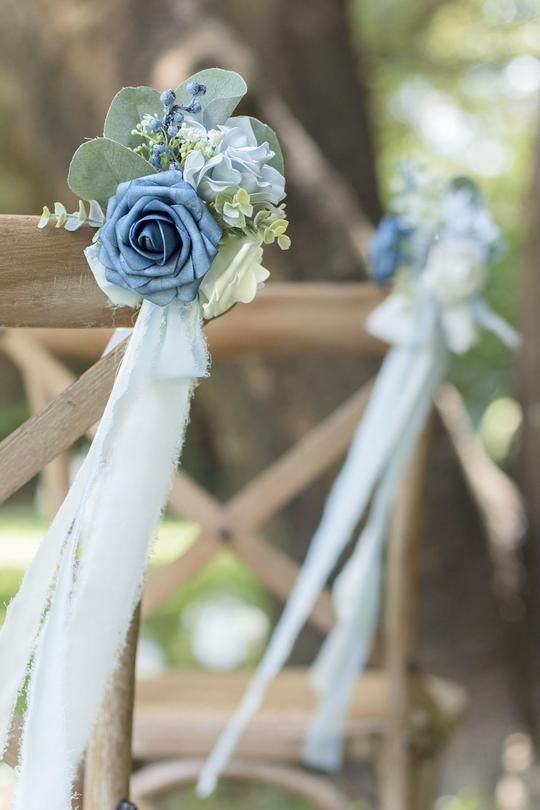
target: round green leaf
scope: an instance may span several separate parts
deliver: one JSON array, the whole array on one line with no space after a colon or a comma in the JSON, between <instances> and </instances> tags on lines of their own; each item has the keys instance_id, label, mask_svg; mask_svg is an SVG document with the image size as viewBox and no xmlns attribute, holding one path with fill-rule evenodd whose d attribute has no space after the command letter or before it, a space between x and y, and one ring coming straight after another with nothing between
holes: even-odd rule
<instances>
[{"instance_id":1,"label":"round green leaf","mask_svg":"<svg viewBox=\"0 0 540 810\"><path fill-rule=\"evenodd\" d=\"M132 135L132 131L142 119L145 114L161 116L163 111L159 92L153 88L142 86L140 87L125 87L118 92L112 101L105 120L104 129L104 136L125 146L132 147L140 144L140 137Z\"/></svg>"},{"instance_id":2,"label":"round green leaf","mask_svg":"<svg viewBox=\"0 0 540 810\"><path fill-rule=\"evenodd\" d=\"M104 207L109 198L114 194L119 183L155 173L155 169L144 159L121 144L107 138L96 138L82 144L75 153L71 162L68 175L68 185L77 196L88 201L95 199Z\"/></svg>"},{"instance_id":3,"label":"round green leaf","mask_svg":"<svg viewBox=\"0 0 540 810\"><path fill-rule=\"evenodd\" d=\"M178 104L187 104L192 99L186 89L189 82L193 80L205 84L207 88L207 93L199 98L202 108L201 113L192 115L193 118L199 121L208 129L214 128L220 124L224 124L236 108L239 102L247 91L247 84L241 75L235 72L216 68L210 68L198 72L179 85L176 90Z\"/></svg>"}]
</instances>

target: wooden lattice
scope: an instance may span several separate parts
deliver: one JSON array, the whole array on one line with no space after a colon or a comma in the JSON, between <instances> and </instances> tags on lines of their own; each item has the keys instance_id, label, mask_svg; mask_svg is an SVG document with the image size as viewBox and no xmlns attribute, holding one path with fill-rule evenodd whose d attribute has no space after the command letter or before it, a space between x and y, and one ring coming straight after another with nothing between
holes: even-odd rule
<instances>
[{"instance_id":1,"label":"wooden lattice","mask_svg":"<svg viewBox=\"0 0 540 810\"><path fill-rule=\"evenodd\" d=\"M0 345L22 371L33 407L39 411L0 445L0 497L3 501L43 469L58 502L67 482L59 457L84 433L91 437L111 389L124 346L103 357L77 380L46 347L44 327L98 328L132 324L132 312L111 309L93 281L82 256L82 246L89 241L88 234L67 234L59 230L37 231L35 218L0 217L0 241L9 246L0 263L0 322L4 327ZM196 522L201 528L197 541L178 558L157 571L148 582L142 607L145 615L225 546L251 568L277 597L285 600L298 574L298 565L262 537L260 527L344 454L369 396L369 384L360 390L224 505L183 472L176 474L169 503L174 513ZM239 307L207 328L212 353L217 358L246 351L285 355L305 353L367 356L381 356L385 348L363 330L363 320L382 299L382 292L369 284L335 285L285 284L269 286L252 306ZM411 649L414 620L416 553L421 516L420 504L428 440L423 441L417 454L402 499L391 547L396 562L392 563L386 611L387 654L383 681L375 683L382 700L379 711L385 741L384 758L389 798L406 795L412 784L411 758L404 745L410 735L411 705L417 703L419 684L412 685L407 670ZM103 810L127 791L135 633L105 704L90 746L86 770L85 810ZM323 633L332 627L333 615L329 593L323 591L310 618ZM440 714L440 707L435 707L429 722Z\"/></svg>"}]
</instances>

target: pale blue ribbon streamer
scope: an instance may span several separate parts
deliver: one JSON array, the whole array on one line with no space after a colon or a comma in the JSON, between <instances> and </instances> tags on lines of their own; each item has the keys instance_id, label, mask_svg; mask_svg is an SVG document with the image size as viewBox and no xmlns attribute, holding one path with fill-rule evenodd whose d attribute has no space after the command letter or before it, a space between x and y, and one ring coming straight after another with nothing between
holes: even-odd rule
<instances>
[{"instance_id":1,"label":"pale blue ribbon streamer","mask_svg":"<svg viewBox=\"0 0 540 810\"><path fill-rule=\"evenodd\" d=\"M5 650L0 681L0 740L6 741L15 700L33 656L15 803L16 810L71 810L71 790L76 768L84 752L109 676L116 664L140 591L152 533L162 511L183 440L192 391L197 378L206 375L208 359L198 304L183 308L177 301L164 308L144 302L93 444L75 482L27 572L0 631L0 650Z\"/></svg>"},{"instance_id":2,"label":"pale blue ribbon streamer","mask_svg":"<svg viewBox=\"0 0 540 810\"><path fill-rule=\"evenodd\" d=\"M430 355L431 365L423 383L418 387L417 398L385 473L377 488L367 522L358 540L353 554L334 584L334 598L338 615L337 624L325 641L312 668L311 676L313 684L320 696L318 706L307 734L303 749L303 759L310 766L329 771L337 770L341 766L343 758L343 740L347 713L357 676L366 667L377 629L382 586L383 554L391 510L401 480L417 440L425 424L434 395L445 373L447 352L439 329L435 327L430 343L422 352Z\"/></svg>"},{"instance_id":3,"label":"pale blue ribbon streamer","mask_svg":"<svg viewBox=\"0 0 540 810\"><path fill-rule=\"evenodd\" d=\"M201 772L197 789L200 796L207 796L213 791L221 770L228 760L247 724L262 704L268 684L283 666L301 629L310 613L318 595L348 542L355 527L365 510L376 485L390 461L411 419L421 391L431 375L434 361L432 353L424 348L434 334L439 312L436 302L430 297L423 297L418 304L418 328L416 341L397 347L387 355L378 376L370 402L353 440L346 460L327 499L320 524L313 538L303 567L266 651L238 709L220 737Z\"/></svg>"}]
</instances>

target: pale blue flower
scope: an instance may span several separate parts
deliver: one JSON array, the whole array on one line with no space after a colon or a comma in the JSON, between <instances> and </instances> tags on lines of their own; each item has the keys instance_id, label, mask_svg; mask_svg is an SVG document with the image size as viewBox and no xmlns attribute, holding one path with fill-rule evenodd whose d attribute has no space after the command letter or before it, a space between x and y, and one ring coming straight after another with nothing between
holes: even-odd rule
<instances>
[{"instance_id":1,"label":"pale blue flower","mask_svg":"<svg viewBox=\"0 0 540 810\"><path fill-rule=\"evenodd\" d=\"M220 192L230 191L234 194L238 189L243 188L248 192L252 203L267 202L277 205L285 196L285 183L283 175L269 164L274 155L267 142L258 144L248 117L235 117L229 121L227 125L219 126L218 131L223 134L212 157L207 157L202 151L195 149L188 154L184 166L184 177L204 200L213 201Z\"/></svg>"},{"instance_id":2,"label":"pale blue flower","mask_svg":"<svg viewBox=\"0 0 540 810\"><path fill-rule=\"evenodd\" d=\"M369 256L372 277L379 283L383 283L391 278L399 266L407 261L407 254L405 248L407 241L411 235L412 229L408 222L401 217L387 216L382 219L372 240L369 251Z\"/></svg>"},{"instance_id":3,"label":"pale blue flower","mask_svg":"<svg viewBox=\"0 0 540 810\"><path fill-rule=\"evenodd\" d=\"M169 170L119 184L114 196L109 199L105 224L100 231L100 261L104 267L107 281L133 291L163 307L176 298L185 303L191 302L197 295L200 284L217 253L222 233L221 228L190 184L184 182L181 171Z\"/></svg>"}]
</instances>

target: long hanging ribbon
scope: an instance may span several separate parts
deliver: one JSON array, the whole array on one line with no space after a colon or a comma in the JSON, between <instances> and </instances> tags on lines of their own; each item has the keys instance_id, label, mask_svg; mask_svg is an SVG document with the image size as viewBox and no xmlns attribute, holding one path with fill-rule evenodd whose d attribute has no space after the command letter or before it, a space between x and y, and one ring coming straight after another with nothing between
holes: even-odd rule
<instances>
[{"instance_id":1,"label":"long hanging ribbon","mask_svg":"<svg viewBox=\"0 0 540 810\"><path fill-rule=\"evenodd\" d=\"M436 391L445 374L447 353L439 330L435 329L430 344L423 350L431 355L432 364L431 373L424 387L420 390L409 421L395 448L393 456L376 490L366 525L360 535L352 555L334 584L333 593L338 622L325 641L312 668L311 680L321 699L303 745L303 759L310 766L329 771L337 770L341 766L343 758L343 741L347 710L358 674L366 666L372 647L378 623L382 578L383 551L392 506L401 480L417 440L424 426Z\"/></svg>"},{"instance_id":2,"label":"long hanging ribbon","mask_svg":"<svg viewBox=\"0 0 540 810\"><path fill-rule=\"evenodd\" d=\"M356 549L335 585L337 624L324 645L312 671L312 679L320 697L319 705L304 743L303 756L308 764L332 770L339 766L342 758L342 740L346 714L356 678L367 662L377 622L381 587L383 546L393 499L416 440L423 427L434 393L445 372L448 350L462 352L474 342L477 325L493 331L508 345L513 346L520 340L514 330L487 307L481 298L459 307L444 306L420 281L407 293L398 290L373 312L367 324L369 331L394 345L382 365L370 403L351 445L345 464L333 486L298 580L261 662L238 709L222 734L201 772L198 787L199 796L209 796L246 726L262 704L267 686L284 664L317 596L347 543L356 524L366 509L370 496L374 494L373 504Z\"/></svg>"},{"instance_id":3,"label":"long hanging ribbon","mask_svg":"<svg viewBox=\"0 0 540 810\"><path fill-rule=\"evenodd\" d=\"M198 794L205 797L213 791L220 773L229 758L246 726L262 704L267 686L284 665L300 630L308 617L319 593L347 543L407 426L412 423L419 396L432 376L434 357L431 351L422 349L434 333L438 312L437 306L431 298L423 298L418 307L418 340L396 348L387 355L378 376L370 402L351 445L346 461L328 497L320 524L312 540L304 565L263 658L237 711L225 729L201 771L198 786Z\"/></svg>"},{"instance_id":4,"label":"long hanging ribbon","mask_svg":"<svg viewBox=\"0 0 540 810\"><path fill-rule=\"evenodd\" d=\"M163 309L145 300L93 444L63 504L29 568L0 631L0 654L5 662L0 690L0 739L4 748L7 742L15 703L33 657L24 728L20 771L14 810L70 810L73 776L87 744L95 716L126 634L140 591L152 533L163 509L181 448L194 381L207 373L208 358L197 304L184 308L176 302Z\"/></svg>"}]
</instances>

